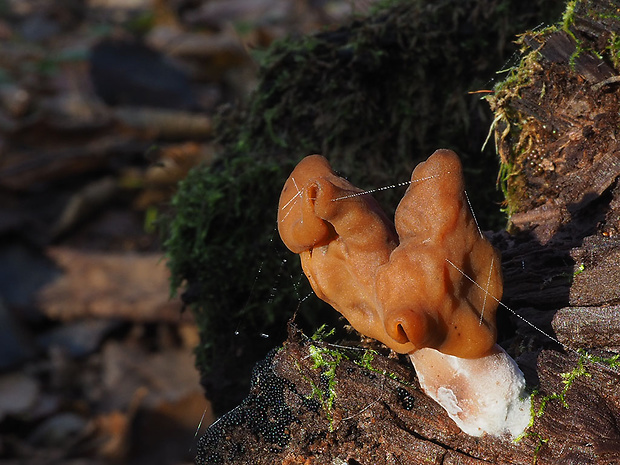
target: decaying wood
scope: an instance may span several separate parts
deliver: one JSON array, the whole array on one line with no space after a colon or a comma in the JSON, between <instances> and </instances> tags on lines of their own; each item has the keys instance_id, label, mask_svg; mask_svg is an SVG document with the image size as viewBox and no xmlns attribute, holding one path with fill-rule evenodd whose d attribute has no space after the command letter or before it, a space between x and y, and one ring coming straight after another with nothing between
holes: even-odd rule
<instances>
[{"instance_id":1,"label":"decaying wood","mask_svg":"<svg viewBox=\"0 0 620 465\"><path fill-rule=\"evenodd\" d=\"M505 285L504 308L499 310L500 342L518 361L533 388L533 422L519 441L487 436L473 438L461 432L440 407L421 392L412 368L395 358L374 354L369 365L352 356L336 359L335 351L346 354L350 352L323 342L310 341L295 334L255 370L251 392L244 402L211 427L199 443L198 464L441 464L620 464L620 181L620 79L608 53L609 41L620 34L620 16L615 2L602 0L571 2L571 22L563 28L525 35L523 41L532 54L520 64L527 72L497 92L489 101L496 115L497 144L504 163L512 169L507 182L511 229L490 235L494 244L502 253Z\"/></svg>"},{"instance_id":2,"label":"decaying wood","mask_svg":"<svg viewBox=\"0 0 620 465\"><path fill-rule=\"evenodd\" d=\"M609 238L598 235L585 238L581 246L573 249L571 255L575 261L576 271L570 289L569 296L571 305L583 305L594 306L620 302L620 238Z\"/></svg>"},{"instance_id":3,"label":"decaying wood","mask_svg":"<svg viewBox=\"0 0 620 465\"><path fill-rule=\"evenodd\" d=\"M540 380L540 390L551 396L565 392L562 399L555 399L547 403L541 415L537 418L536 427L531 433L539 435L540 440L544 441L539 452L539 463L620 464L620 432L618 425L620 402L620 376L618 371L601 362L585 363L583 372L580 372L579 357L573 353L565 355L555 351L545 351L539 356L538 369ZM535 404L537 408L541 408L541 398L537 397ZM575 375L574 382L570 383L571 375Z\"/></svg>"},{"instance_id":4,"label":"decaying wood","mask_svg":"<svg viewBox=\"0 0 620 465\"><path fill-rule=\"evenodd\" d=\"M585 362L583 368L563 397L551 399L542 394L535 395L535 408L543 412L525 436L517 441L487 436L475 438L461 432L438 405L422 393L412 370L398 360L376 354L362 363L364 351L358 347L347 351L337 346L302 338L294 333L282 348L256 367L250 393L243 403L212 426L199 442L198 464L374 464L448 464L477 465L485 463L517 464L586 463L613 463L614 454L620 451L620 432L616 424L620 419L620 378L603 363ZM541 388L546 392L563 393L565 378L560 374L573 371L579 364L577 355L546 351L539 358ZM333 356L335 352L346 354L339 361ZM327 364L316 367L318 359ZM336 372L330 376L330 363ZM608 390L616 393L609 397Z\"/></svg>"},{"instance_id":5,"label":"decaying wood","mask_svg":"<svg viewBox=\"0 0 620 465\"><path fill-rule=\"evenodd\" d=\"M558 310L555 314L552 322L553 328L560 342L565 345L580 349L587 348L604 348L609 351L620 352L620 306L615 306L591 307L568 307Z\"/></svg>"},{"instance_id":6,"label":"decaying wood","mask_svg":"<svg viewBox=\"0 0 620 465\"><path fill-rule=\"evenodd\" d=\"M447 463L448 456L454 463L473 464L481 463L476 457L492 461L496 454L489 439L477 439L464 434L445 414L440 407L421 392L413 371L395 359L376 356L368 365L371 369L360 366L345 357L337 363L328 351L341 350L328 344L301 340L294 334L280 351L276 352L255 370L251 392L243 404L222 418L200 441L198 463L224 463L247 464L266 463L310 464L357 463L383 465L394 463ZM335 363L335 376L331 382L325 368L315 368L317 353L328 363ZM500 442L513 452L511 458L518 460L520 448L507 439ZM333 405L329 407L329 386L333 380Z\"/></svg>"}]
</instances>

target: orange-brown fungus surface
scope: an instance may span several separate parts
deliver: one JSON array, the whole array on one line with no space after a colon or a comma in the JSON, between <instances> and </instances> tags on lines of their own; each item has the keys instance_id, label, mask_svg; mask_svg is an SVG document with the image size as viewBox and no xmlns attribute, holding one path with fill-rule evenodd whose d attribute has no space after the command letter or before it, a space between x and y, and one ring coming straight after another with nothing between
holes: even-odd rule
<instances>
[{"instance_id":1,"label":"orange-brown fungus surface","mask_svg":"<svg viewBox=\"0 0 620 465\"><path fill-rule=\"evenodd\" d=\"M499 255L480 232L472 215L465 195L461 164L456 154L448 150L439 150L414 169L411 183L396 211L394 227L373 198L334 173L326 159L318 155L308 156L298 164L285 184L279 201L278 226L282 240L291 251L300 254L303 269L317 295L335 308L362 334L377 339L399 353L410 353L424 347L431 347L450 355L475 359L489 353L496 340L495 312L503 290Z\"/></svg>"}]
</instances>

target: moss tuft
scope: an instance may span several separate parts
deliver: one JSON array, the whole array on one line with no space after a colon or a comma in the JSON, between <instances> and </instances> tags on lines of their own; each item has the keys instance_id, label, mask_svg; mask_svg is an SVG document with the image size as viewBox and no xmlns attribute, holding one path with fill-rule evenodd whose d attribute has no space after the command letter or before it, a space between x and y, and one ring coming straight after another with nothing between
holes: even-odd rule
<instances>
[{"instance_id":1,"label":"moss tuft","mask_svg":"<svg viewBox=\"0 0 620 465\"><path fill-rule=\"evenodd\" d=\"M568 86L577 84L570 79L578 81L590 62L596 60L602 65L610 64L620 70L620 41L613 28L597 30L597 34L591 34L577 27L575 20L577 15L586 16L600 20L604 28L606 21L617 21L619 17L617 11L609 6L581 0L572 0L567 2L560 20L555 24L536 30L528 31L519 37L521 59L518 65L509 69L505 78L495 86L493 95L486 97L495 115L493 123L497 150L501 160L500 175L498 181L505 197L504 208L509 217L514 213L533 209L547 202L549 195L543 194L538 186L555 184L552 180L545 178L545 172L550 173L549 165L545 163L545 146L566 135L552 123L554 117L550 115L558 93L558 81ZM571 53L566 60L557 58L567 50ZM567 40L572 43L572 53L566 44ZM552 59L543 58L543 53L547 53ZM552 73L557 81L550 82ZM565 77L557 78L558 73L563 73ZM547 40L555 44L548 47ZM554 54L554 47L561 51ZM575 92L572 88L563 92ZM564 69L564 60L569 68Z\"/></svg>"},{"instance_id":2,"label":"moss tuft","mask_svg":"<svg viewBox=\"0 0 620 465\"><path fill-rule=\"evenodd\" d=\"M297 258L287 253L277 237L276 218L277 188L289 167L282 164L243 157L235 157L212 166L204 166L193 169L181 184L173 202L175 215L169 226L169 234L165 244L171 276L171 289L173 294L182 289L182 299L191 307L200 330L200 346L196 348L197 363L203 374L224 370L235 373L229 366L236 366L247 377L257 355L262 355L286 337L286 320L291 319L300 300L312 292L301 272ZM313 326L319 323L324 305L315 299L306 304L299 320ZM227 380L221 386L204 378L213 396L224 395L221 406L225 409L239 400L235 397L228 399Z\"/></svg>"}]
</instances>

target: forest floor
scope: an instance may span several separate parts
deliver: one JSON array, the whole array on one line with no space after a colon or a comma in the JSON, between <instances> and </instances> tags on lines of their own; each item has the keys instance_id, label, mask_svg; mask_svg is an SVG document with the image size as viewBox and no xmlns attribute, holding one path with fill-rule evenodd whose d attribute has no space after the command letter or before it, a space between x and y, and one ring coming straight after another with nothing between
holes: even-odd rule
<instances>
[{"instance_id":1,"label":"forest floor","mask_svg":"<svg viewBox=\"0 0 620 465\"><path fill-rule=\"evenodd\" d=\"M207 3L177 0L0 1L0 462L5 463L93 463L168 464L192 462L196 437L214 418L194 365L193 351L200 341L190 312L183 312L181 300L169 297L168 275L155 223L166 213L175 186L191 167L212 157L212 119L220 105L244 99L254 87L261 52L273 41L288 34L304 34L341 21L356 11L367 9L372 1L213 0Z\"/></svg>"}]
</instances>

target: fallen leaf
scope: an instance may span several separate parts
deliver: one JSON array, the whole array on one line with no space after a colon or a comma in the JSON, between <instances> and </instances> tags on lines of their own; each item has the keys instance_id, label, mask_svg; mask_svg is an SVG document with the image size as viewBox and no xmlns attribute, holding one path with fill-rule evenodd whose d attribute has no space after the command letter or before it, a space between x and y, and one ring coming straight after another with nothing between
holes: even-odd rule
<instances>
[{"instance_id":1,"label":"fallen leaf","mask_svg":"<svg viewBox=\"0 0 620 465\"><path fill-rule=\"evenodd\" d=\"M50 249L48 254L65 272L62 276L43 288L38 295L38 303L48 317L65 321L88 317L119 318L133 321L150 322L164 321L180 322L182 305L180 299L169 299L169 273L161 254L152 254L84 252L72 249L59 247Z\"/></svg>"},{"instance_id":2,"label":"fallen leaf","mask_svg":"<svg viewBox=\"0 0 620 465\"><path fill-rule=\"evenodd\" d=\"M160 405L164 402L175 402L192 392L197 391L201 392L199 374L194 364L194 356L191 349L177 349L151 353L144 348L131 343L122 343L115 341L110 341L104 345L102 355L102 366L103 370L101 383L104 393L101 400L102 406L108 409L125 410L135 392L139 389L147 389L148 395L146 395L142 404L146 408L153 408Z\"/></svg>"}]
</instances>

